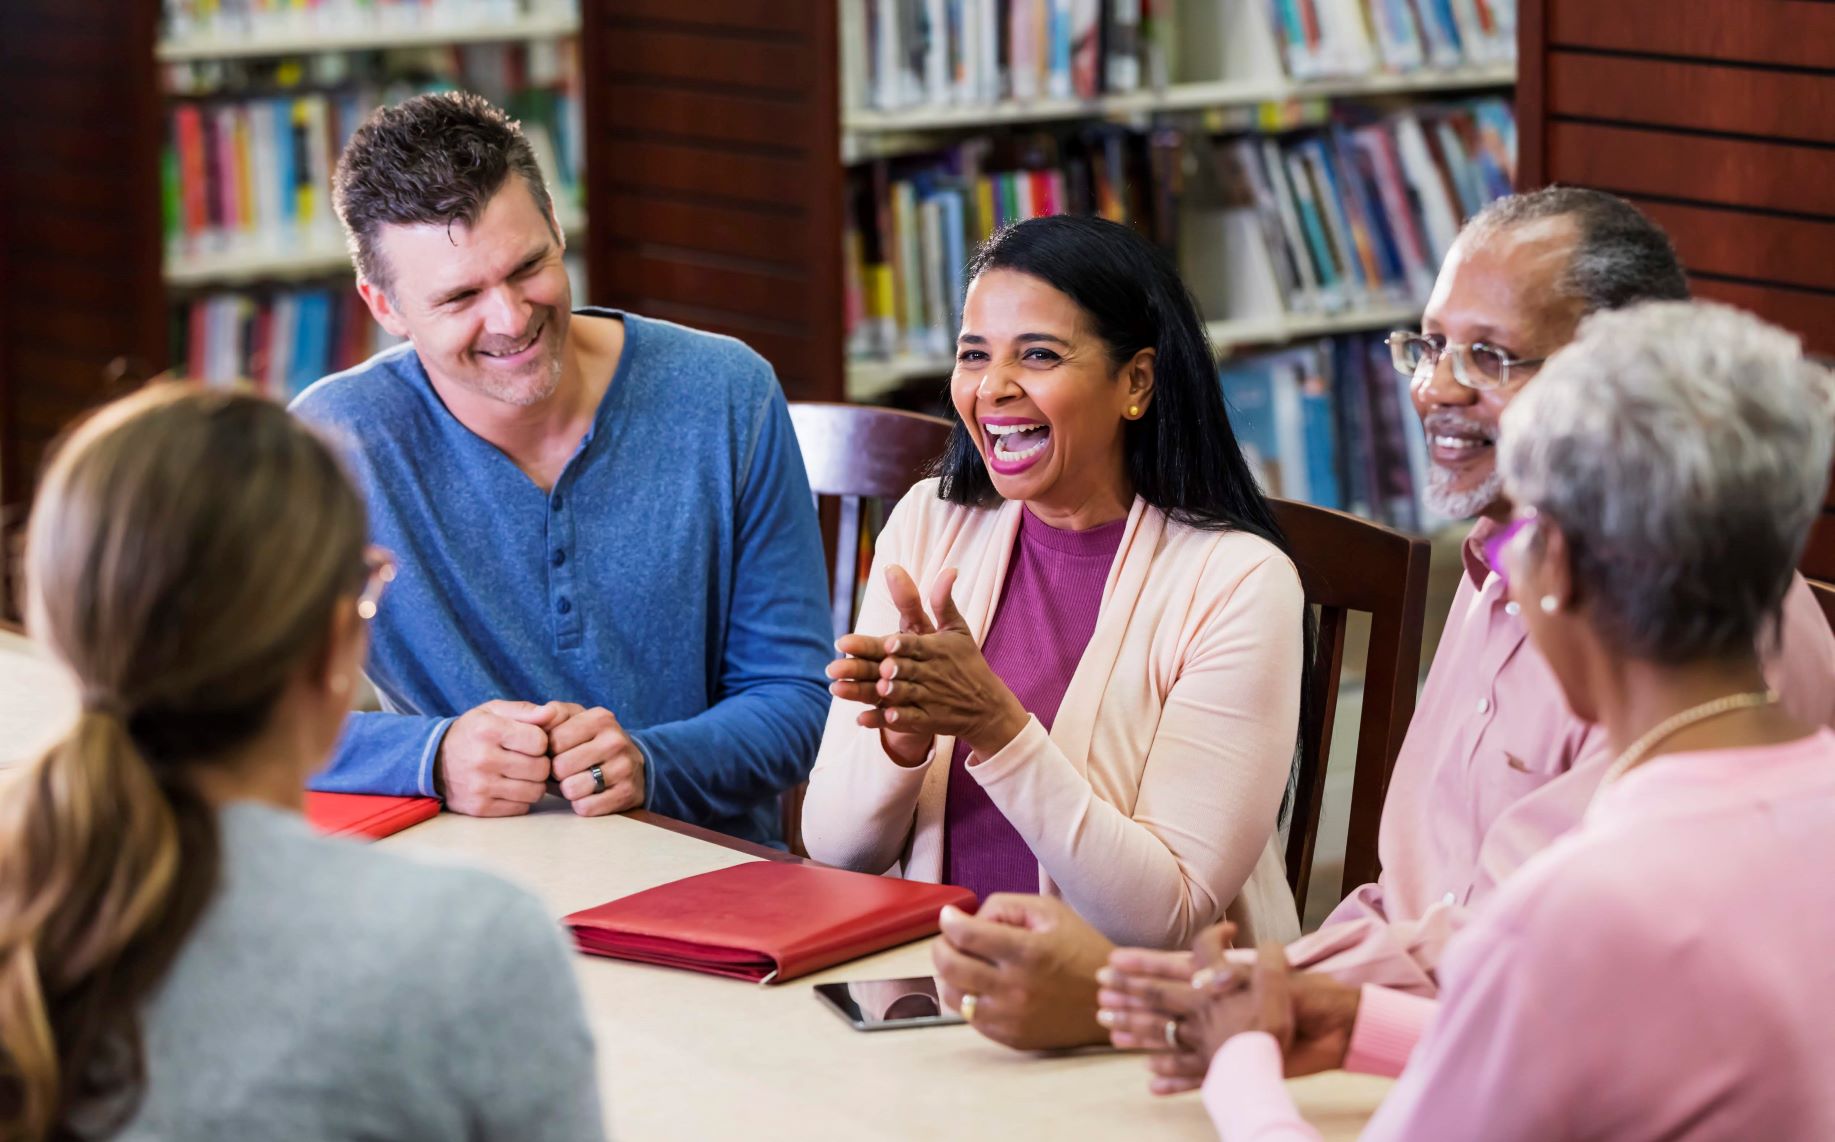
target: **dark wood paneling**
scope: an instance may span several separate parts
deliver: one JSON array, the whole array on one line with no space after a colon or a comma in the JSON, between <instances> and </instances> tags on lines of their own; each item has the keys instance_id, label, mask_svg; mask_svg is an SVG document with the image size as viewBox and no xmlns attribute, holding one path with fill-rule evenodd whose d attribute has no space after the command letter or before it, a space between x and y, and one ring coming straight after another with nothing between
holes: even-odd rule
<instances>
[{"instance_id":1,"label":"dark wood paneling","mask_svg":"<svg viewBox=\"0 0 1835 1142\"><path fill-rule=\"evenodd\" d=\"M1835 290L1835 220L1821 221L1728 209L1637 199L1637 205L1669 233L1684 263L1691 271L1831 290Z\"/></svg>"},{"instance_id":2,"label":"dark wood paneling","mask_svg":"<svg viewBox=\"0 0 1835 1142\"><path fill-rule=\"evenodd\" d=\"M792 326L804 317L801 275L713 264L698 255L658 251L653 254L619 250L612 257L611 268L616 280L642 281L647 296L657 301L677 302L685 305L704 304L704 299L717 296L724 311Z\"/></svg>"},{"instance_id":3,"label":"dark wood paneling","mask_svg":"<svg viewBox=\"0 0 1835 1142\"><path fill-rule=\"evenodd\" d=\"M706 86L712 76L723 89L752 88L768 92L803 93L812 89L808 54L796 44L755 40L724 40L670 29L642 26L621 28L617 32L618 46L626 61L619 71L619 80L635 85L645 81L668 80Z\"/></svg>"},{"instance_id":4,"label":"dark wood paneling","mask_svg":"<svg viewBox=\"0 0 1835 1142\"><path fill-rule=\"evenodd\" d=\"M1824 75L1757 68L1556 52L1549 54L1547 68L1547 114L1814 142L1835 142L1835 85Z\"/></svg>"},{"instance_id":5,"label":"dark wood paneling","mask_svg":"<svg viewBox=\"0 0 1835 1142\"><path fill-rule=\"evenodd\" d=\"M0 151L9 157L0 167L0 248L0 310L9 315L0 330L0 517L20 518L46 446L73 416L110 396L110 361L128 356L141 368L163 364L167 349L162 282L158 151L163 137L153 49L159 6L140 0L94 0L75 6L59 0L6 0L0 7L0 43L6 46L0 73Z\"/></svg>"},{"instance_id":6,"label":"dark wood paneling","mask_svg":"<svg viewBox=\"0 0 1835 1142\"><path fill-rule=\"evenodd\" d=\"M1552 120L1547 124L1548 176L1552 181L1575 183L1631 194L1646 194L1818 215L1835 207L1835 149L1689 135L1666 132Z\"/></svg>"},{"instance_id":7,"label":"dark wood paneling","mask_svg":"<svg viewBox=\"0 0 1835 1142\"><path fill-rule=\"evenodd\" d=\"M1835 70L1835 5L1823 0L1530 0L1523 6L1547 4L1547 42L1550 48L1581 46L1625 52L1751 62Z\"/></svg>"},{"instance_id":8,"label":"dark wood paneling","mask_svg":"<svg viewBox=\"0 0 1835 1142\"><path fill-rule=\"evenodd\" d=\"M812 242L807 216L800 212L685 201L679 197L659 197L618 191L602 197L595 206L592 227L604 227L625 244L655 244L790 264L801 264Z\"/></svg>"},{"instance_id":9,"label":"dark wood paneling","mask_svg":"<svg viewBox=\"0 0 1835 1142\"><path fill-rule=\"evenodd\" d=\"M1517 190L1529 190L1543 186L1549 181L1545 173L1545 143L1543 132L1546 115L1546 15L1546 0L1520 0L1518 16L1518 81L1516 89L1516 115L1518 127Z\"/></svg>"},{"instance_id":10,"label":"dark wood paneling","mask_svg":"<svg viewBox=\"0 0 1835 1142\"><path fill-rule=\"evenodd\" d=\"M1826 354L1835 353L1835 293L1798 290L1741 282L1724 281L1697 275L1690 280L1694 296L1737 306L1802 335L1807 351Z\"/></svg>"},{"instance_id":11,"label":"dark wood paneling","mask_svg":"<svg viewBox=\"0 0 1835 1142\"><path fill-rule=\"evenodd\" d=\"M609 2L588 0L587 8L598 14L599 20L609 24L640 24L650 22L663 26L678 25L721 33L737 31L757 33L774 33L787 40L801 40L807 36L810 25L806 9L821 6L796 0L613 0ZM822 62L819 57L809 61L812 68Z\"/></svg>"},{"instance_id":12,"label":"dark wood paneling","mask_svg":"<svg viewBox=\"0 0 1835 1142\"><path fill-rule=\"evenodd\" d=\"M639 84L621 87L602 109L598 123L617 132L657 137L758 145L761 140L774 139L792 149L807 133L807 124L801 122L802 101L792 96L707 92Z\"/></svg>"},{"instance_id":13,"label":"dark wood paneling","mask_svg":"<svg viewBox=\"0 0 1835 1142\"><path fill-rule=\"evenodd\" d=\"M765 0L585 0L582 41L587 121L588 255L595 300L741 338L770 360L791 397L836 401L843 396L842 281L843 178L839 158L837 11L833 3L791 4Z\"/></svg>"}]
</instances>

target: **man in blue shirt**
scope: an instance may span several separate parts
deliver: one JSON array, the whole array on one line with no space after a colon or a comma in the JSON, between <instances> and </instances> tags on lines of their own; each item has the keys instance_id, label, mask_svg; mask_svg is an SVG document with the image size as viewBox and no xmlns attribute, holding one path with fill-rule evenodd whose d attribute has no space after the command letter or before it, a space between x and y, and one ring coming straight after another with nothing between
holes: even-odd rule
<instances>
[{"instance_id":1,"label":"man in blue shirt","mask_svg":"<svg viewBox=\"0 0 1835 1142\"><path fill-rule=\"evenodd\" d=\"M334 196L356 260L359 290L378 323L408 343L312 386L292 406L300 416L348 439L379 543L396 552L400 571L374 623L368 669L386 712L356 715L318 789L441 796L449 809L478 816L526 813L553 781L583 816L643 807L757 840L776 835L776 795L806 778L826 714L829 646L820 533L787 407L770 365L738 341L607 309L573 310L560 233L532 151L514 123L476 95L423 95L377 113L353 135L339 162Z\"/></svg>"}]
</instances>

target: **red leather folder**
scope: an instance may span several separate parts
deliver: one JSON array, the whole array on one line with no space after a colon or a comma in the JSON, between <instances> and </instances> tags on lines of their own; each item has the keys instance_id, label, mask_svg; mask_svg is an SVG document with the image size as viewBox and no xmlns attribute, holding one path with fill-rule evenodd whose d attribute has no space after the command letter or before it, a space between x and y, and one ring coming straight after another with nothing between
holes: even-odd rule
<instances>
[{"instance_id":1,"label":"red leather folder","mask_svg":"<svg viewBox=\"0 0 1835 1142\"><path fill-rule=\"evenodd\" d=\"M781 982L936 933L940 909L951 904L973 911L977 901L968 889L861 874L814 865L764 860L686 878L565 917L580 950L592 954L761 982Z\"/></svg>"},{"instance_id":2,"label":"red leather folder","mask_svg":"<svg viewBox=\"0 0 1835 1142\"><path fill-rule=\"evenodd\" d=\"M421 797L398 797L307 791L305 803L305 814L310 824L322 834L377 839L393 834L438 814L441 805L437 799Z\"/></svg>"}]
</instances>

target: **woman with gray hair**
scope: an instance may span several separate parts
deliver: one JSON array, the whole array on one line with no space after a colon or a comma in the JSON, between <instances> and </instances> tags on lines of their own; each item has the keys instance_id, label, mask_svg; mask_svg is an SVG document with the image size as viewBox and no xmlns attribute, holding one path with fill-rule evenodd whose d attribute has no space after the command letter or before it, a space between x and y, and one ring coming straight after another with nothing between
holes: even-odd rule
<instances>
[{"instance_id":1,"label":"woman with gray hair","mask_svg":"<svg viewBox=\"0 0 1835 1142\"><path fill-rule=\"evenodd\" d=\"M1580 827L1521 868L1447 953L1438 1002L1367 989L1347 997L1357 1016L1348 1043L1321 1028L1345 1025L1317 1014L1347 996L1318 994L1339 985L1289 973L1279 948L1266 948L1253 968L1201 970L1199 1009L1184 1015L1184 1034L1213 1054L1204 1097L1226 1140L1318 1137L1295 1114L1280 1081L1284 1069L1318 1069L1321 1056L1386 1055L1402 1074L1365 1138L1835 1139L1835 960L1835 733L1794 720L1767 686L1760 659L1828 482L1835 417L1830 375L1805 360L1795 337L1725 306L1666 302L1595 316L1506 412L1499 462L1516 517L1491 543L1491 560L1577 716L1602 724L1619 754ZM1108 1008L1127 1019L1157 993L1150 980L1108 976Z\"/></svg>"}]
</instances>

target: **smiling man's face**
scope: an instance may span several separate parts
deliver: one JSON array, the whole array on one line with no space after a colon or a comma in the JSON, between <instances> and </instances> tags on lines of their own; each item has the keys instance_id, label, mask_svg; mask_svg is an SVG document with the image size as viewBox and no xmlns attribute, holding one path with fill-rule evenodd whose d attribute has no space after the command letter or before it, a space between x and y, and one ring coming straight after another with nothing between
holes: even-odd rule
<instances>
[{"instance_id":1,"label":"smiling man's face","mask_svg":"<svg viewBox=\"0 0 1835 1142\"><path fill-rule=\"evenodd\" d=\"M1462 235L1444 262L1423 317L1423 332L1464 347L1481 342L1505 351L1510 358L1532 360L1549 356L1573 338L1583 314L1583 300L1565 295L1558 288L1579 240L1579 228L1572 217L1554 217ZM1512 379L1508 388L1476 390L1457 381L1449 353L1430 371L1417 376L1412 388L1413 400L1427 436L1430 464L1424 498L1431 511L1450 518L1507 515L1495 462L1499 418L1513 396L1534 374Z\"/></svg>"}]
</instances>

